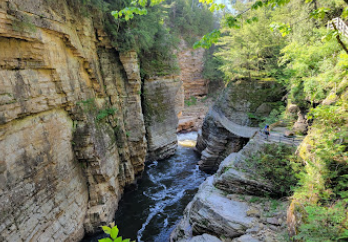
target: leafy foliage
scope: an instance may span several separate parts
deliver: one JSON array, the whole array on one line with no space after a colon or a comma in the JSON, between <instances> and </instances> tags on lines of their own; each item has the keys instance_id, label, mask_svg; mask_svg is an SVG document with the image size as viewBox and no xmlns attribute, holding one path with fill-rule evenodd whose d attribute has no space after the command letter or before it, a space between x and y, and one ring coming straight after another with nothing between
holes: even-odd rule
<instances>
[{"instance_id":1,"label":"leafy foliage","mask_svg":"<svg viewBox=\"0 0 348 242\"><path fill-rule=\"evenodd\" d=\"M146 9L142 9L135 7L128 7L118 11L112 11L111 13L116 19L120 17L124 16L125 20L128 21L129 19L133 19L134 15L136 14L140 15L144 15L147 14L147 10Z\"/></svg>"},{"instance_id":2,"label":"leafy foliage","mask_svg":"<svg viewBox=\"0 0 348 242\"><path fill-rule=\"evenodd\" d=\"M116 108L105 108L107 109L103 109L99 111L96 117L97 122L98 121L101 121L102 120L110 115L114 115L117 110Z\"/></svg>"},{"instance_id":3,"label":"leafy foliage","mask_svg":"<svg viewBox=\"0 0 348 242\"><path fill-rule=\"evenodd\" d=\"M194 49L201 48L201 47L204 48L208 49L209 48L213 45L212 44L216 43L220 37L221 33L220 31L215 29L216 30L214 30L206 35L203 36L202 39L195 43L193 46Z\"/></svg>"},{"instance_id":4,"label":"leafy foliage","mask_svg":"<svg viewBox=\"0 0 348 242\"><path fill-rule=\"evenodd\" d=\"M301 167L301 163L299 163L294 155L294 149L284 144L268 144L263 147L263 152L256 155L250 159L247 160L247 164L255 170L257 170L258 175L270 181L272 185L274 185L279 192L279 196L288 196L292 194L294 188L297 184L299 177L298 173L299 173Z\"/></svg>"},{"instance_id":5,"label":"leafy foliage","mask_svg":"<svg viewBox=\"0 0 348 242\"><path fill-rule=\"evenodd\" d=\"M192 96L191 95L190 99L185 100L185 104L189 107L190 106L198 104L197 103L197 101L196 97Z\"/></svg>"},{"instance_id":6,"label":"leafy foliage","mask_svg":"<svg viewBox=\"0 0 348 242\"><path fill-rule=\"evenodd\" d=\"M214 22L213 15L206 6L199 4L198 0L138 0L134 1L128 0L73 0L68 3L72 5L85 16L91 15L95 16L99 16L99 21L104 24L106 32L111 35L112 44L117 50L122 52L132 50L137 51L141 62L141 72L143 77L147 75L164 75L177 73L179 69L177 62L177 57L173 52L182 37L191 44L193 42L204 33L210 31Z\"/></svg>"},{"instance_id":7,"label":"leafy foliage","mask_svg":"<svg viewBox=\"0 0 348 242\"><path fill-rule=\"evenodd\" d=\"M99 239L98 242L130 242L130 239L124 239L123 241L122 237L118 237L119 231L119 229L113 224L111 224L111 227L106 226L102 226L103 231L111 237L109 238L107 238Z\"/></svg>"},{"instance_id":8,"label":"leafy foliage","mask_svg":"<svg viewBox=\"0 0 348 242\"><path fill-rule=\"evenodd\" d=\"M346 214L347 204L341 202L328 207L324 207L312 205L305 206L305 210L307 214L306 218L306 222L300 228L299 234L295 236L296 239L301 240L314 242L333 241L346 241L348 238L348 230L343 226L347 226L347 221L345 221Z\"/></svg>"},{"instance_id":9,"label":"leafy foliage","mask_svg":"<svg viewBox=\"0 0 348 242\"><path fill-rule=\"evenodd\" d=\"M216 46L213 48L209 48L211 49L205 51L204 58L204 60L203 77L211 82L215 82L222 81L223 79L224 74L220 69L220 68L223 63L220 57L214 56L214 54L217 50Z\"/></svg>"},{"instance_id":10,"label":"leafy foliage","mask_svg":"<svg viewBox=\"0 0 348 242\"><path fill-rule=\"evenodd\" d=\"M249 21L242 23L241 28L230 28L229 26L222 29L222 36L216 45L220 47L215 56L221 59L223 63L220 70L225 73L225 80L230 81L236 79L246 78L250 80L253 79L262 79L272 77L280 78L278 76L282 73L281 68L278 63L281 48L285 45L285 40L280 36L269 29L269 26L272 22L272 15L274 15L274 11L270 9L265 11L262 9L251 12L248 16L241 15L241 18ZM249 5L239 2L234 6L237 11L242 11ZM251 24L247 22L253 20L257 19L258 21Z\"/></svg>"}]
</instances>

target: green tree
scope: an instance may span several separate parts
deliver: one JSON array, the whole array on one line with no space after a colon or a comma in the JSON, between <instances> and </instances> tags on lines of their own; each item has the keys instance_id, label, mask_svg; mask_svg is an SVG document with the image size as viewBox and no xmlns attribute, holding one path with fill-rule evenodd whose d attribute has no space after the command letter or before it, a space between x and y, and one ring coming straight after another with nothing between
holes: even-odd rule
<instances>
[{"instance_id":1,"label":"green tree","mask_svg":"<svg viewBox=\"0 0 348 242\"><path fill-rule=\"evenodd\" d=\"M269 27L273 20L273 16L275 12L272 9L267 8L256 10L243 15L241 15L242 20L240 28L230 28L226 26L221 30L222 36L219 40L216 45L220 47L215 56L220 57L223 62L221 69L225 74L227 80L240 79L240 78L257 79L274 76L279 73L278 57L279 57L281 48L285 46L285 40L278 34L271 31ZM246 8L251 7L250 3L246 4L239 0L234 6L237 11L241 12ZM253 23L248 23L247 19L253 19Z\"/></svg>"}]
</instances>

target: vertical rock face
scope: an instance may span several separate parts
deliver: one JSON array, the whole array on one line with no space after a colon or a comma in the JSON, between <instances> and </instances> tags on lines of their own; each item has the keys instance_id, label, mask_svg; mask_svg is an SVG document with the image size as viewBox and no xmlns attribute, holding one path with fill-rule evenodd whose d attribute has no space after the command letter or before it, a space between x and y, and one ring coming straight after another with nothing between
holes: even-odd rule
<instances>
[{"instance_id":1,"label":"vertical rock face","mask_svg":"<svg viewBox=\"0 0 348 242\"><path fill-rule=\"evenodd\" d=\"M0 129L0 181L0 241L64 241L68 237L73 241L78 241L84 233L83 223L87 208L88 193L85 178L79 164L74 158L71 141L72 137L72 120L64 110L59 109L44 112L2 125Z\"/></svg>"},{"instance_id":2,"label":"vertical rock face","mask_svg":"<svg viewBox=\"0 0 348 242\"><path fill-rule=\"evenodd\" d=\"M152 160L163 159L174 154L177 147L177 140L176 131L178 123L178 116L182 110L182 104L183 96L182 89L182 83L177 76L167 76L161 77L149 78L145 80L143 89L146 130L148 145L148 151L146 160Z\"/></svg>"},{"instance_id":3,"label":"vertical rock face","mask_svg":"<svg viewBox=\"0 0 348 242\"><path fill-rule=\"evenodd\" d=\"M125 113L123 122L125 126L126 131L126 135L130 144L130 159L132 163L135 168L135 172L138 173L143 170L144 166L144 161L146 150L145 128L144 123L142 112L140 93L141 93L141 87L140 70L137 56L136 52L129 52L120 54L120 59L125 69L127 76L128 81L125 86L126 96L122 98L125 99L121 101L125 107L126 112Z\"/></svg>"},{"instance_id":4,"label":"vertical rock face","mask_svg":"<svg viewBox=\"0 0 348 242\"><path fill-rule=\"evenodd\" d=\"M257 114L261 114L267 116L271 110L266 108L270 103L278 101L282 98L283 90L276 84L272 82L251 81L237 81L230 84L222 93L214 105L208 113L205 118L202 128L199 132L196 149L202 154L200 164L200 168L206 172L213 173L217 170L221 162L225 157L232 152L238 152L248 141L253 135L257 129L249 127L257 124L252 123L249 117L248 113ZM230 132L234 130L236 132Z\"/></svg>"},{"instance_id":5,"label":"vertical rock face","mask_svg":"<svg viewBox=\"0 0 348 242\"><path fill-rule=\"evenodd\" d=\"M183 39L180 45L181 50L178 54L179 65L181 70L180 78L183 82L185 93L185 100L193 96L199 96L206 95L208 90L208 81L204 79L202 74L203 70L204 58L204 54L205 50L201 48L194 50L188 46L186 42Z\"/></svg>"},{"instance_id":6,"label":"vertical rock face","mask_svg":"<svg viewBox=\"0 0 348 242\"><path fill-rule=\"evenodd\" d=\"M199 163L200 169L208 173L215 173L217 170L221 161L231 152L237 152L242 149L244 145L248 142L249 138L241 137L228 131L219 121L214 118L216 117L209 112L208 113L205 118L202 128L198 133L198 138L196 148L201 154L201 160Z\"/></svg>"},{"instance_id":7,"label":"vertical rock face","mask_svg":"<svg viewBox=\"0 0 348 242\"><path fill-rule=\"evenodd\" d=\"M79 241L86 232L94 232L100 225L111 222L125 185L134 182L134 177L143 170L146 151L145 129L141 105L140 94L141 85L136 54L131 52L120 55L110 47L108 37L98 35L103 32L97 21L77 15L72 2L63 0L58 2L39 0L13 1L0 1L0 241Z\"/></svg>"}]
</instances>

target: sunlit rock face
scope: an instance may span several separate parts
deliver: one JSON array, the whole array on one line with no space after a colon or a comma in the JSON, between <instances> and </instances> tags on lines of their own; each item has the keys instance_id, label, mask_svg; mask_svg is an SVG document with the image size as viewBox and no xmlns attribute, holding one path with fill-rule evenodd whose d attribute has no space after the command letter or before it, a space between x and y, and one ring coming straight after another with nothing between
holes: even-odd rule
<instances>
[{"instance_id":1,"label":"sunlit rock face","mask_svg":"<svg viewBox=\"0 0 348 242\"><path fill-rule=\"evenodd\" d=\"M95 232L99 225L111 222L125 185L133 183L136 175L143 170L147 145L140 93L141 83L137 56L135 52L119 53L110 45L110 40L103 30L100 22L79 14L72 1L14 0L0 2L0 241L79 241L86 232Z\"/></svg>"},{"instance_id":2,"label":"sunlit rock face","mask_svg":"<svg viewBox=\"0 0 348 242\"><path fill-rule=\"evenodd\" d=\"M203 76L204 58L204 54L205 50L201 48L195 50L190 46L183 39L179 46L179 51L177 55L178 57L179 65L181 70L180 79L182 80L185 92L185 100L193 96L202 96L207 94L208 90L208 80L204 79Z\"/></svg>"},{"instance_id":3,"label":"sunlit rock face","mask_svg":"<svg viewBox=\"0 0 348 242\"><path fill-rule=\"evenodd\" d=\"M285 200L277 200L277 205L270 209L271 204L276 202L265 197L265 194L271 195L276 195L280 190L266 178L258 174L258 170L250 167L251 159L258 153L263 152L264 139L262 135L257 133L243 149L236 153L234 152L227 156L220 165L218 170L214 175L207 178L205 182L201 184L197 193L193 199L185 209L183 217L171 234L170 239L171 242L190 242L197 241L198 237L203 241L206 233L212 236L208 241L220 241L218 239L236 242L254 242L279 241L279 234L287 232L286 217L286 208L289 202Z\"/></svg>"}]
</instances>

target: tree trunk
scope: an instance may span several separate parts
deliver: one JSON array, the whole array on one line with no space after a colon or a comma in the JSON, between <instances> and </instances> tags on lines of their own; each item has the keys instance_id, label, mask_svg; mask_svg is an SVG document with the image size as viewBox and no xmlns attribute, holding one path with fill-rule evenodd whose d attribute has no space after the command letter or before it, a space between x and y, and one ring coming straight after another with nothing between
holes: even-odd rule
<instances>
[{"instance_id":1,"label":"tree trunk","mask_svg":"<svg viewBox=\"0 0 348 242\"><path fill-rule=\"evenodd\" d=\"M345 51L348 55L348 50L346 46L342 41L339 34L336 36L336 38L338 42ZM337 31L338 31L336 24L331 20L333 26L336 32Z\"/></svg>"}]
</instances>

